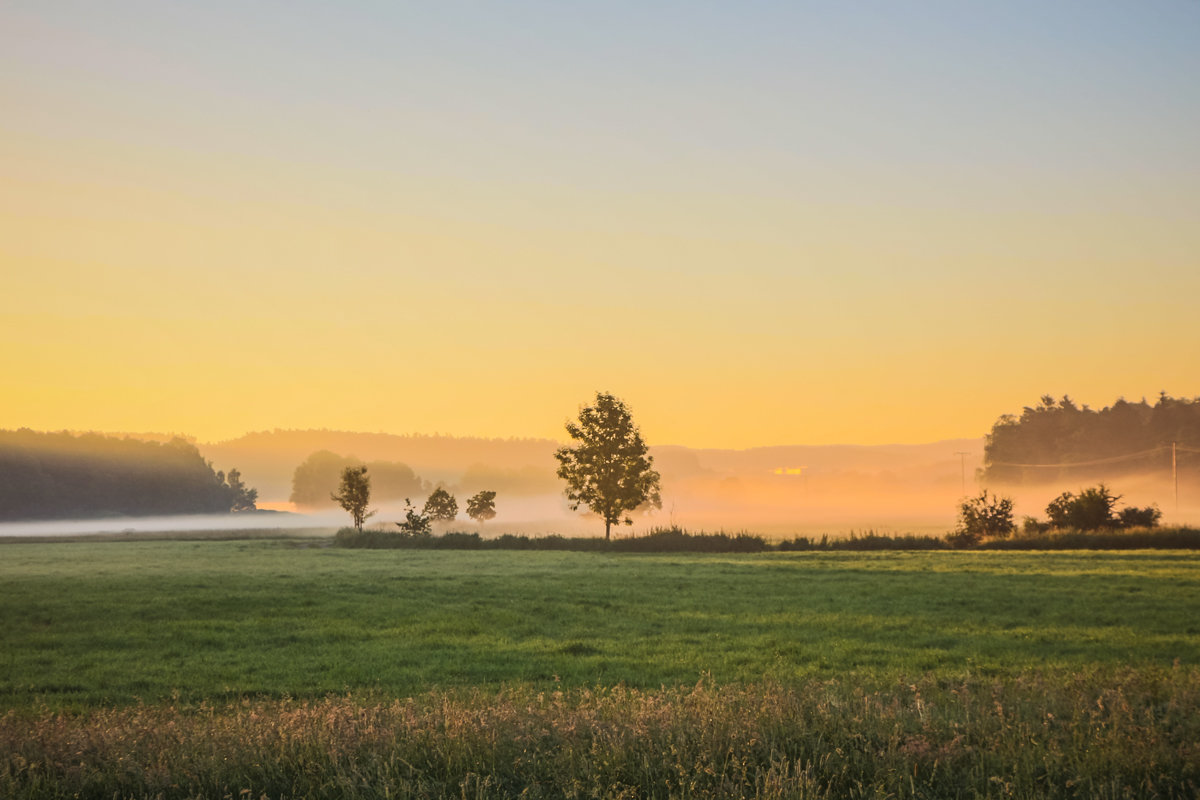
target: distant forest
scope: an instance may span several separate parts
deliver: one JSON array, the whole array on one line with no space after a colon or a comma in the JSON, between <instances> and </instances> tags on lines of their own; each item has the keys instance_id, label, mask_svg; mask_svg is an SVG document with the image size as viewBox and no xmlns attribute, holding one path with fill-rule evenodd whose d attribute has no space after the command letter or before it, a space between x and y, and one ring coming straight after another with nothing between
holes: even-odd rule
<instances>
[{"instance_id":1,"label":"distant forest","mask_svg":"<svg viewBox=\"0 0 1200 800\"><path fill-rule=\"evenodd\" d=\"M45 433L25 429L0 431L0 520L58 519L230 512L255 509L257 493L243 484L236 468L227 474L214 470L194 445L179 437L163 443L95 434Z\"/></svg>"},{"instance_id":2,"label":"distant forest","mask_svg":"<svg viewBox=\"0 0 1200 800\"><path fill-rule=\"evenodd\" d=\"M1001 416L985 439L984 462L980 477L986 482L1013 483L1037 483L1075 479L1088 479L1153 472L1169 477L1172 473L1173 448L1181 480L1197 481L1200 467L1200 399L1173 398L1163 393L1153 406L1143 400L1134 404L1119 398L1112 406L1097 410L1075 404L1067 395L1058 400L1044 395L1037 406L1024 408L1022 414Z\"/></svg>"},{"instance_id":3,"label":"distant forest","mask_svg":"<svg viewBox=\"0 0 1200 800\"><path fill-rule=\"evenodd\" d=\"M293 487L289 500L299 506L311 508L332 507L337 505L331 496L338 488L345 467L366 466L371 484L371 498L376 501L393 501L408 498L423 498L431 488L429 483L419 478L410 467L403 463L379 460L365 463L353 457L344 457L327 450L321 450L312 454L296 468L293 477Z\"/></svg>"}]
</instances>

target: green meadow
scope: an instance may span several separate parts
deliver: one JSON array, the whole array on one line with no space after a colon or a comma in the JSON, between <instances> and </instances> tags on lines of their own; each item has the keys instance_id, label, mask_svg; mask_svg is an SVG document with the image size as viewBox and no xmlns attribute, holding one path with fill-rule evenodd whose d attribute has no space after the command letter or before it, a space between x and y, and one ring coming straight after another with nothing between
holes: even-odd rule
<instances>
[{"instance_id":1,"label":"green meadow","mask_svg":"<svg viewBox=\"0 0 1200 800\"><path fill-rule=\"evenodd\" d=\"M0 793L7 797L1047 797L1192 797L1200 786L1200 559L1194 551L1056 552L812 552L739 555L340 549L312 538L267 540L8 543L0 546Z\"/></svg>"},{"instance_id":2,"label":"green meadow","mask_svg":"<svg viewBox=\"0 0 1200 800\"><path fill-rule=\"evenodd\" d=\"M11 544L0 547L0 611L3 615L0 702L4 707L80 708L173 698L314 697L350 691L408 695L434 687L575 686L624 684L641 688L692 684L703 676L718 683L855 677L869 683L905 675L1012 675L1028 669L1084 670L1200 664L1200 554L1167 552L964 553L781 553L746 555L643 555L541 552L359 551L323 547L315 540Z\"/></svg>"}]
</instances>

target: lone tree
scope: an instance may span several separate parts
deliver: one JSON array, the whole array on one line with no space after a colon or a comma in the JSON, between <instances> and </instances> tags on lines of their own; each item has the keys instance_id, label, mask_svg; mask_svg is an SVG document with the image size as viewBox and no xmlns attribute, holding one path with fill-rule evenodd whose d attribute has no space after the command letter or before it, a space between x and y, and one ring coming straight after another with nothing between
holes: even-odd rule
<instances>
[{"instance_id":1,"label":"lone tree","mask_svg":"<svg viewBox=\"0 0 1200 800\"><path fill-rule=\"evenodd\" d=\"M443 488L439 487L431 493L423 508L423 514L434 522L448 522L453 520L458 512L458 505L456 499L447 491Z\"/></svg>"},{"instance_id":2,"label":"lone tree","mask_svg":"<svg viewBox=\"0 0 1200 800\"><path fill-rule=\"evenodd\" d=\"M605 519L605 539L610 540L612 524L621 522L632 525L632 519L625 513L643 506L661 508L659 473L652 468L653 460L625 404L610 394L597 392L594 404L580 411L578 423L566 422L567 433L578 443L573 447L561 447L554 454L560 464L556 474L567 482L566 494L572 510L585 506Z\"/></svg>"},{"instance_id":3,"label":"lone tree","mask_svg":"<svg viewBox=\"0 0 1200 800\"><path fill-rule=\"evenodd\" d=\"M349 467L344 468L338 493L331 494L331 498L335 501L344 509L351 514L354 526L357 530L361 531L364 521L376 512L367 510L370 496L370 479L367 475L367 466Z\"/></svg>"},{"instance_id":4,"label":"lone tree","mask_svg":"<svg viewBox=\"0 0 1200 800\"><path fill-rule=\"evenodd\" d=\"M466 513L471 518L482 524L496 516L495 503L496 491L483 490L468 499Z\"/></svg>"}]
</instances>

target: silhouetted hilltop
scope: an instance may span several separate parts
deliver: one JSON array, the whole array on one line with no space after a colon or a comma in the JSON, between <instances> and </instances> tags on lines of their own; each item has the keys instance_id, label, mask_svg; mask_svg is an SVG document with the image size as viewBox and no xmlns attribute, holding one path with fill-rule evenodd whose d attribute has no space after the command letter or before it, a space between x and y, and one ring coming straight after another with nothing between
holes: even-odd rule
<instances>
[{"instance_id":1,"label":"silhouetted hilltop","mask_svg":"<svg viewBox=\"0 0 1200 800\"><path fill-rule=\"evenodd\" d=\"M401 435L321 430L255 432L226 442L199 445L204 455L218 462L238 464L249 483L259 488L264 498L285 499L293 494L296 469L322 450L359 463L390 462L406 465L427 485L444 484L461 495L487 489L498 491L501 497L561 494L563 484L555 475L557 464L552 455L560 443L546 439L494 439L440 435ZM908 491L912 486L935 484L946 487L947 507L958 494L964 462L957 453L965 452L966 475L971 476L983 456L981 439L958 439L925 444L870 446L784 446L743 449L699 449L669 445L651 446L651 453L667 487L698 496L716 491L728 498L744 487L761 485L769 493L786 495L802 480L811 488L813 480L836 489L844 482L848 490Z\"/></svg>"},{"instance_id":2,"label":"silhouetted hilltop","mask_svg":"<svg viewBox=\"0 0 1200 800\"><path fill-rule=\"evenodd\" d=\"M220 463L237 463L242 470L247 482L259 488L263 498L286 499L293 493L292 481L296 468L318 451L327 451L362 462L397 462L408 466L422 479L432 484L463 485L463 490L498 489L510 493L527 494L545 491L554 473L552 454L559 445L554 440L526 438L507 439L414 434L404 435L325 430L281 430L253 432L231 440L199 446L206 456Z\"/></svg>"}]
</instances>

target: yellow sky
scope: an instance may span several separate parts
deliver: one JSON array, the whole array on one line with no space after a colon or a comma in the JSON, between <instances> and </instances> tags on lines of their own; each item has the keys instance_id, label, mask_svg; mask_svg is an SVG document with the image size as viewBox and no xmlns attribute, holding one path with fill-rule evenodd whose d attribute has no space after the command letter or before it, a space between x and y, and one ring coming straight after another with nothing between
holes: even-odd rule
<instances>
[{"instance_id":1,"label":"yellow sky","mask_svg":"<svg viewBox=\"0 0 1200 800\"><path fill-rule=\"evenodd\" d=\"M650 442L733 447L774 444L913 442L984 434L995 419L1050 392L1097 405L1158 394L1196 395L1200 340L1191 321L1200 291L1200 82L1179 77L1200 67L1186 31L1200 32L1194 8L1170 8L1180 19L1148 21L1111 8L1059 39L1029 40L1022 17L958 11L951 30L932 11L916 14L907 38L854 13L829 10L812 19L773 3L733 20L702 14L679 30L666 13L650 13L637 37L623 30L635 7L615 6L600 28L539 11L540 38L490 17L460 25L439 12L351 7L334 21L269 10L226 26L236 7L140 12L71 20L19 3L0 20L0 100L7 110L0 131L0 337L0 427L184 432L208 441L275 427L561 438L563 421L600 389L625 398ZM779 31L813 29L844 37L797 51ZM962 38L986 29L991 39L965 49ZM869 49L878 63L853 66L858 49Z\"/></svg>"}]
</instances>

